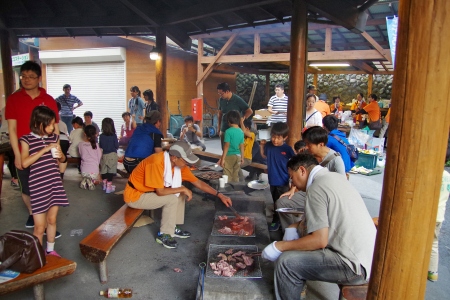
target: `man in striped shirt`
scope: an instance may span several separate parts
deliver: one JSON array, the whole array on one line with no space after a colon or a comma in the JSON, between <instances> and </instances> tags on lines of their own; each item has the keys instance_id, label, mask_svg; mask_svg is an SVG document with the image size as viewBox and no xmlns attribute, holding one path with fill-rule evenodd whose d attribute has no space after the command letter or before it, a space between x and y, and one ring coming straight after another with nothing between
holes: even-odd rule
<instances>
[{"instance_id":1,"label":"man in striped shirt","mask_svg":"<svg viewBox=\"0 0 450 300\"><path fill-rule=\"evenodd\" d=\"M73 112L74 110L79 107L83 105L82 101L77 98L76 96L71 94L71 87L69 84L65 84L63 87L64 94L61 95L55 99L55 100L61 104L60 116L62 121L67 125L68 133L71 134L69 133L73 130L72 121L73 117L74 119ZM73 107L76 102L77 106Z\"/></svg>"},{"instance_id":2,"label":"man in striped shirt","mask_svg":"<svg viewBox=\"0 0 450 300\"><path fill-rule=\"evenodd\" d=\"M284 85L282 84L276 84L275 89L275 95L271 97L268 103L268 111L271 113L270 120L271 123L284 122L285 124L287 115L288 98L284 93Z\"/></svg>"}]
</instances>

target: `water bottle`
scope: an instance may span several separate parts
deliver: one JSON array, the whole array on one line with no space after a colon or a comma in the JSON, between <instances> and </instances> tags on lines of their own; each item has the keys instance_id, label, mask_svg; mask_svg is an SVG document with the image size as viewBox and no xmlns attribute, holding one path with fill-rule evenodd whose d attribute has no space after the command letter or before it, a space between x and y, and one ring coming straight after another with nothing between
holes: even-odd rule
<instances>
[{"instance_id":1,"label":"water bottle","mask_svg":"<svg viewBox=\"0 0 450 300\"><path fill-rule=\"evenodd\" d=\"M106 298L131 298L132 296L132 290L128 288L121 289L119 288L110 288L106 291L100 291L100 295L105 297Z\"/></svg>"}]
</instances>

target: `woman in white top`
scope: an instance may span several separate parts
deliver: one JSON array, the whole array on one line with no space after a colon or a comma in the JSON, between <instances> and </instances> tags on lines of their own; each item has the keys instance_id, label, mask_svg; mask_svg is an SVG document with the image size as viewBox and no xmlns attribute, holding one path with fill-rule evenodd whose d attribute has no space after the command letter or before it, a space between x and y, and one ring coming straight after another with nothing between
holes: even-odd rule
<instances>
[{"instance_id":1,"label":"woman in white top","mask_svg":"<svg viewBox=\"0 0 450 300\"><path fill-rule=\"evenodd\" d=\"M316 100L315 95L313 94L308 94L306 100L306 109L305 124L305 128L307 128L315 126L321 126L322 128L322 117L321 113L317 111L314 107Z\"/></svg>"}]
</instances>

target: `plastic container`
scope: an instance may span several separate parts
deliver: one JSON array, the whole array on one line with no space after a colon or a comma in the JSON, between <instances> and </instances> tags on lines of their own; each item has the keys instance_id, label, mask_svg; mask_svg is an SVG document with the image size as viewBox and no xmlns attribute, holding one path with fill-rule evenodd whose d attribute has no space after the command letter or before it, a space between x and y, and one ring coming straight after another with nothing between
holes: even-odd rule
<instances>
[{"instance_id":1,"label":"plastic container","mask_svg":"<svg viewBox=\"0 0 450 300\"><path fill-rule=\"evenodd\" d=\"M263 130L258 130L258 139L261 140L270 140L271 136L270 138L270 130L266 130L262 129Z\"/></svg>"},{"instance_id":2,"label":"plastic container","mask_svg":"<svg viewBox=\"0 0 450 300\"><path fill-rule=\"evenodd\" d=\"M361 166L367 169L373 169L376 167L377 163L378 157L376 154L372 155L373 154L367 154L359 152L358 160L355 163L356 166L361 167Z\"/></svg>"}]
</instances>

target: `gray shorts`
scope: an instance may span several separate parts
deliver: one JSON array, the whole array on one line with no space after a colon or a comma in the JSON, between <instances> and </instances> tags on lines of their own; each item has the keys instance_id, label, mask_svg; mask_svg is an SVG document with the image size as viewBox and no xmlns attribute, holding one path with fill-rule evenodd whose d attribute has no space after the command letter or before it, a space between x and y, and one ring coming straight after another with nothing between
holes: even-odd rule
<instances>
[{"instance_id":1,"label":"gray shorts","mask_svg":"<svg viewBox=\"0 0 450 300\"><path fill-rule=\"evenodd\" d=\"M116 152L111 152L113 153L103 154L102 156L100 164L101 165L100 172L102 174L110 173L115 174L117 173L117 170L118 156Z\"/></svg>"},{"instance_id":2,"label":"gray shorts","mask_svg":"<svg viewBox=\"0 0 450 300\"><path fill-rule=\"evenodd\" d=\"M29 167L21 170L17 169L17 174L19 181L21 189L21 192L26 195L30 196L29 185L29 181L30 169Z\"/></svg>"}]
</instances>

